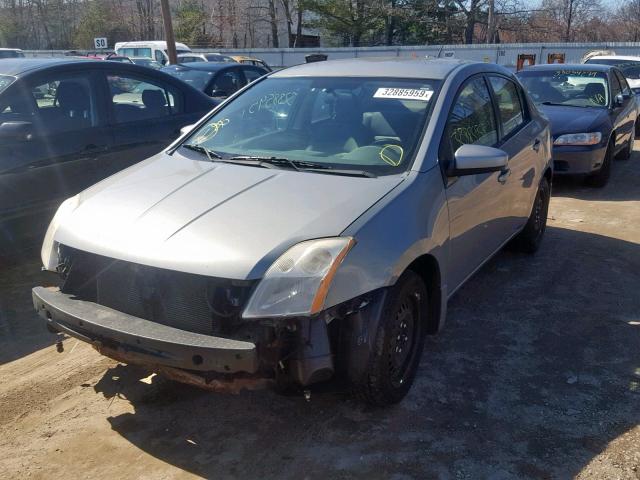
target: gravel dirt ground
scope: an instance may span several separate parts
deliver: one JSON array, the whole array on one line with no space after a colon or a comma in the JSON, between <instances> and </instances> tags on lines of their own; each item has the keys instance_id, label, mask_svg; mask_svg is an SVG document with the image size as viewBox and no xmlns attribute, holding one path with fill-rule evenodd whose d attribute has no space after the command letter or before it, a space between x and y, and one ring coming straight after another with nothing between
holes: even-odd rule
<instances>
[{"instance_id":1,"label":"gravel dirt ground","mask_svg":"<svg viewBox=\"0 0 640 480\"><path fill-rule=\"evenodd\" d=\"M631 160L615 162L610 184L603 190L590 189L575 181L556 181L546 237L539 253L531 257L508 252L500 253L458 292L450 303L447 324L441 335L428 340L415 386L403 403L386 410L366 408L338 392L313 392L310 403L299 397L283 397L269 391L249 392L235 396L216 394L177 384L105 358L75 339L64 340L65 352L57 354L53 339L32 311L29 288L38 284L51 284L53 278L39 272L39 262L35 254L12 266L3 267L0 276L0 479L90 478L277 478L504 479L521 478L640 479L640 154L636 152Z\"/></svg>"}]
</instances>

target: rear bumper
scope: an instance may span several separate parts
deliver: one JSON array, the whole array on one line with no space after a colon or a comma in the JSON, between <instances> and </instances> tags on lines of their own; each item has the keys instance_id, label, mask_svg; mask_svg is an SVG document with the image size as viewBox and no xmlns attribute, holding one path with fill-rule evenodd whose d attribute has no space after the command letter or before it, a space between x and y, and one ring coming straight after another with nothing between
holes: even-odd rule
<instances>
[{"instance_id":1,"label":"rear bumper","mask_svg":"<svg viewBox=\"0 0 640 480\"><path fill-rule=\"evenodd\" d=\"M259 365L256 345L252 343L189 332L128 315L95 303L76 299L55 289L36 287L32 290L34 308L50 327L92 344L100 349L106 348L135 359L135 363L164 366L190 370L225 373L257 373Z\"/></svg>"},{"instance_id":2,"label":"rear bumper","mask_svg":"<svg viewBox=\"0 0 640 480\"><path fill-rule=\"evenodd\" d=\"M554 175L574 175L589 174L598 170L602 164L606 151L607 145L602 146L553 146Z\"/></svg>"}]
</instances>

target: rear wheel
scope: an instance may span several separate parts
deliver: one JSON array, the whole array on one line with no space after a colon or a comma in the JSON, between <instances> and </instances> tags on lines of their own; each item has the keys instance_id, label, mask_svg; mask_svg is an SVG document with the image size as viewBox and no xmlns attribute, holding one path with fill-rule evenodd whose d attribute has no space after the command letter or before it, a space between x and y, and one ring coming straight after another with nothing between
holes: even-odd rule
<instances>
[{"instance_id":1,"label":"rear wheel","mask_svg":"<svg viewBox=\"0 0 640 480\"><path fill-rule=\"evenodd\" d=\"M586 178L587 185L598 188L602 188L607 184L610 177L611 170L611 166L613 154L613 144L614 143L610 142L605 153L604 157L603 162L600 168L596 173L592 174Z\"/></svg>"},{"instance_id":2,"label":"rear wheel","mask_svg":"<svg viewBox=\"0 0 640 480\"><path fill-rule=\"evenodd\" d=\"M356 395L367 403L377 406L387 406L398 402L404 398L412 386L424 346L429 298L426 287L419 275L409 270L401 276L388 295L367 369L361 380L354 386Z\"/></svg>"},{"instance_id":3,"label":"rear wheel","mask_svg":"<svg viewBox=\"0 0 640 480\"><path fill-rule=\"evenodd\" d=\"M543 177L540 183L533 206L531 214L523 230L515 238L513 243L517 250L527 253L535 253L538 249L541 243L546 227L550 197L550 186L546 177Z\"/></svg>"}]
</instances>

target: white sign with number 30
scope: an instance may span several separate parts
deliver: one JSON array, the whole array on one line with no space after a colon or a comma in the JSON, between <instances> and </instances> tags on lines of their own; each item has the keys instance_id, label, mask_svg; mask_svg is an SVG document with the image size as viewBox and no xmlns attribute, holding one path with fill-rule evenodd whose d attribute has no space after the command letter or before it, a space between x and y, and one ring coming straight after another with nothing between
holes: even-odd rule
<instances>
[{"instance_id":1,"label":"white sign with number 30","mask_svg":"<svg viewBox=\"0 0 640 480\"><path fill-rule=\"evenodd\" d=\"M101 37L99 38L94 38L94 45L96 49L106 49L108 46L107 42L107 38Z\"/></svg>"}]
</instances>

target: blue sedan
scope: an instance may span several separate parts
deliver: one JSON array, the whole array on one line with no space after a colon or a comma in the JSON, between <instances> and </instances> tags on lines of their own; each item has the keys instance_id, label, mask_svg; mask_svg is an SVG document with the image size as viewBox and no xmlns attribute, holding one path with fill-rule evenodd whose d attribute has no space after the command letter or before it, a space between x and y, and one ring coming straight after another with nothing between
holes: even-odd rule
<instances>
[{"instance_id":1,"label":"blue sedan","mask_svg":"<svg viewBox=\"0 0 640 480\"><path fill-rule=\"evenodd\" d=\"M603 65L560 65L556 64L530 67L518 73L519 78L539 108L550 119L553 142L554 175L585 175L589 185L597 187L604 187L609 179L613 157L628 159L632 153L635 134L635 124L638 114L634 94L621 71L615 67Z\"/></svg>"}]
</instances>

